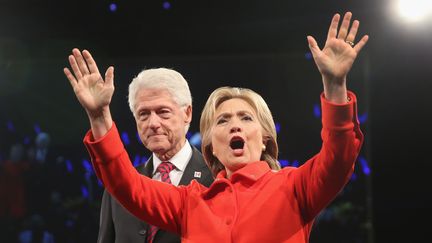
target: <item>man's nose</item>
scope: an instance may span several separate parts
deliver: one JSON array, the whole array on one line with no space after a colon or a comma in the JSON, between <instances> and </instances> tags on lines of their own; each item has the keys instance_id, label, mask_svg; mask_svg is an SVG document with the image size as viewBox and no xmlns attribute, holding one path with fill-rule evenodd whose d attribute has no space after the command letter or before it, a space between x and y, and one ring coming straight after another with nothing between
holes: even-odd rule
<instances>
[{"instance_id":1,"label":"man's nose","mask_svg":"<svg viewBox=\"0 0 432 243\"><path fill-rule=\"evenodd\" d=\"M158 115L154 113L150 113L149 120L149 127L153 129L158 129L156 128L160 127L160 119Z\"/></svg>"}]
</instances>

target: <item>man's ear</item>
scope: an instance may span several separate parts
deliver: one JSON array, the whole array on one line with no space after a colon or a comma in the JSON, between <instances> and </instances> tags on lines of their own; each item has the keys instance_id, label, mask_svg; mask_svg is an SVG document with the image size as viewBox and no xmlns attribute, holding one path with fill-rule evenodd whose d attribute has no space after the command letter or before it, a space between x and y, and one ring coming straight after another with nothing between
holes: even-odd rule
<instances>
[{"instance_id":1,"label":"man's ear","mask_svg":"<svg viewBox=\"0 0 432 243\"><path fill-rule=\"evenodd\" d=\"M185 108L185 118L184 122L188 124L190 124L192 119L192 107L193 106L189 105Z\"/></svg>"}]
</instances>

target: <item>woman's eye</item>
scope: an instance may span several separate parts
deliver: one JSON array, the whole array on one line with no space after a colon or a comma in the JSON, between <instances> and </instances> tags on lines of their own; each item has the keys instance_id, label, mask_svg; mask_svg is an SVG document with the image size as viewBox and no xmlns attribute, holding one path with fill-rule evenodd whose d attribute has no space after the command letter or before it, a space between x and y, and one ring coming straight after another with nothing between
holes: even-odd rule
<instances>
[{"instance_id":1,"label":"woman's eye","mask_svg":"<svg viewBox=\"0 0 432 243\"><path fill-rule=\"evenodd\" d=\"M251 121L253 120L252 117L248 116L244 116L242 119L244 120Z\"/></svg>"},{"instance_id":2,"label":"woman's eye","mask_svg":"<svg viewBox=\"0 0 432 243\"><path fill-rule=\"evenodd\" d=\"M226 120L224 119L219 119L217 122L217 124L221 124L226 122Z\"/></svg>"}]
</instances>

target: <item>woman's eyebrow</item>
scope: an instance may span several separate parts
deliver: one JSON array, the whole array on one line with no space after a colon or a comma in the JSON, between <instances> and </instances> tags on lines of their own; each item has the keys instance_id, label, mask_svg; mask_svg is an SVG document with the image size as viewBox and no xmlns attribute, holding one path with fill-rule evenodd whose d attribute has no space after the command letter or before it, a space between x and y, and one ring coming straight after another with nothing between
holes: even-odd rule
<instances>
[{"instance_id":1,"label":"woman's eyebrow","mask_svg":"<svg viewBox=\"0 0 432 243\"><path fill-rule=\"evenodd\" d=\"M253 113L251 111L245 110L239 110L241 111L237 111L236 114L239 115L251 115L252 117Z\"/></svg>"},{"instance_id":2,"label":"woman's eyebrow","mask_svg":"<svg viewBox=\"0 0 432 243\"><path fill-rule=\"evenodd\" d=\"M216 118L216 120L222 118L223 117L224 118L228 118L232 116L232 114L228 112L226 112L219 114Z\"/></svg>"}]
</instances>

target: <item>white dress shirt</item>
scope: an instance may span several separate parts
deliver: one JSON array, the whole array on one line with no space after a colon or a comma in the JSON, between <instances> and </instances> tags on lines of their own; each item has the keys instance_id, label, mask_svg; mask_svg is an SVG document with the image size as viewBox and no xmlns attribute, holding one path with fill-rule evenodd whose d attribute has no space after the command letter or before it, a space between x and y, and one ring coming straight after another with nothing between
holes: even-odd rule
<instances>
[{"instance_id":1,"label":"white dress shirt","mask_svg":"<svg viewBox=\"0 0 432 243\"><path fill-rule=\"evenodd\" d=\"M169 174L171 181L172 184L178 186L179 183L186 167L192 155L192 149L188 141L187 139L184 145L178 153L176 154L169 160L168 161L172 163L175 167ZM160 173L156 171L158 167L162 162L153 152L153 169L152 178L156 180L161 181L161 177Z\"/></svg>"}]
</instances>

